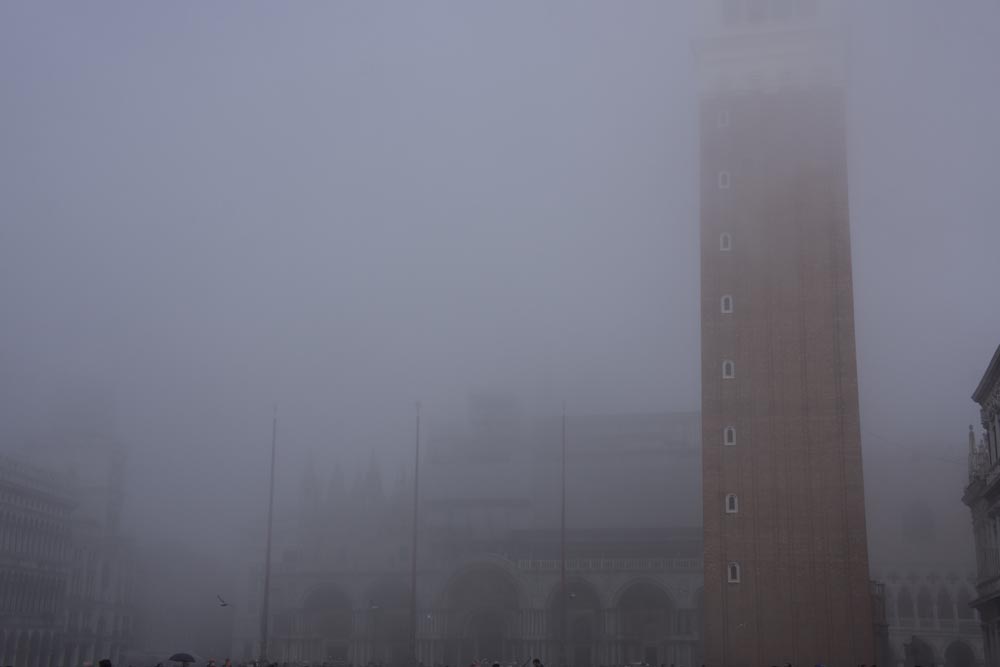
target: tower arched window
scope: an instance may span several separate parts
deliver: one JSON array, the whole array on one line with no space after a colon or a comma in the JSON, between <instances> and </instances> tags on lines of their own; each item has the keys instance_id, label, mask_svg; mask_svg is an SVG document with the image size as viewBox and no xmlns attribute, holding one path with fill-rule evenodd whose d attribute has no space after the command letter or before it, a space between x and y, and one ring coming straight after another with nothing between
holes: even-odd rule
<instances>
[{"instance_id":1,"label":"tower arched window","mask_svg":"<svg viewBox=\"0 0 1000 667\"><path fill-rule=\"evenodd\" d=\"M722 369L723 379L735 379L735 366L734 362L730 360L723 361Z\"/></svg>"},{"instance_id":2,"label":"tower arched window","mask_svg":"<svg viewBox=\"0 0 1000 667\"><path fill-rule=\"evenodd\" d=\"M724 233L720 235L720 251L727 252L732 251L732 236L728 233Z\"/></svg>"},{"instance_id":3,"label":"tower arched window","mask_svg":"<svg viewBox=\"0 0 1000 667\"><path fill-rule=\"evenodd\" d=\"M733 297L730 295L724 295L721 299L721 312L724 314L729 314L733 313Z\"/></svg>"},{"instance_id":4,"label":"tower arched window","mask_svg":"<svg viewBox=\"0 0 1000 667\"><path fill-rule=\"evenodd\" d=\"M727 577L728 583L740 583L741 577L741 571L739 563L734 562L730 562L727 567Z\"/></svg>"},{"instance_id":5,"label":"tower arched window","mask_svg":"<svg viewBox=\"0 0 1000 667\"><path fill-rule=\"evenodd\" d=\"M729 171L720 171L717 176L718 186L719 189L729 189L731 185L731 177Z\"/></svg>"},{"instance_id":6,"label":"tower arched window","mask_svg":"<svg viewBox=\"0 0 1000 667\"><path fill-rule=\"evenodd\" d=\"M727 514L735 514L739 512L739 506L738 499L736 494L727 494L725 501L725 509Z\"/></svg>"},{"instance_id":7,"label":"tower arched window","mask_svg":"<svg viewBox=\"0 0 1000 667\"><path fill-rule=\"evenodd\" d=\"M724 435L723 442L725 446L735 446L736 442L736 430L733 426L729 426L724 429Z\"/></svg>"}]
</instances>

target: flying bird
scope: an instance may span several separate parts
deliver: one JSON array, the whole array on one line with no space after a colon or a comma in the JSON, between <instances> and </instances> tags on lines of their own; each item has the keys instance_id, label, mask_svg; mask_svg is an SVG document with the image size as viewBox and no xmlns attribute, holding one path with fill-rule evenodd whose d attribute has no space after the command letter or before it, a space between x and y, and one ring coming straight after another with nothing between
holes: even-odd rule
<instances>
[{"instance_id":1,"label":"flying bird","mask_svg":"<svg viewBox=\"0 0 1000 667\"><path fill-rule=\"evenodd\" d=\"M217 597L219 601L221 607L226 607L230 605L221 597L221 596L217 594Z\"/></svg>"}]
</instances>

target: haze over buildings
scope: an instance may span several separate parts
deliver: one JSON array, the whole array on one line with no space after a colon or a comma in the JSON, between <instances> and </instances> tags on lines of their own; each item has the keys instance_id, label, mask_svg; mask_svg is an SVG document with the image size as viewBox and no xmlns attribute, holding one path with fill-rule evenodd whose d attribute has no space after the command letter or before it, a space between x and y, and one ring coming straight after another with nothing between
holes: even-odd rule
<instances>
[{"instance_id":1,"label":"haze over buildings","mask_svg":"<svg viewBox=\"0 0 1000 667\"><path fill-rule=\"evenodd\" d=\"M165 542L180 546L205 575L160 610L177 620L163 642L218 622L216 607L186 616L180 610L214 582L225 596L243 587L214 574L235 549L249 550L265 503L271 410L280 412L278 513L296 515L306 466L327 474L340 466L348 488L375 458L389 487L409 469L414 401L421 400L429 425L462 423L473 395L510 396L527 422L550 420L567 404L571 423L624 415L696 414L701 398L698 75L692 46L703 1L572 2L551 3L138 5L5 2L0 12L0 450L22 454L46 438L62 447L91 432L123 448L121 532L169 560ZM850 29L845 114L861 437L863 444L872 572L968 570L974 556L959 495L965 473L966 425L980 421L969 396L997 343L995 256L1000 239L995 111L1000 105L1000 8L991 1L843 0ZM648 468L639 484L611 458L585 470L593 523L645 523L645 515L602 502L620 488L646 509L664 504L663 522L678 526L701 519L697 483L662 489ZM553 492L542 467L495 486L545 498ZM448 471L435 497L467 498L468 481Z\"/></svg>"}]
</instances>

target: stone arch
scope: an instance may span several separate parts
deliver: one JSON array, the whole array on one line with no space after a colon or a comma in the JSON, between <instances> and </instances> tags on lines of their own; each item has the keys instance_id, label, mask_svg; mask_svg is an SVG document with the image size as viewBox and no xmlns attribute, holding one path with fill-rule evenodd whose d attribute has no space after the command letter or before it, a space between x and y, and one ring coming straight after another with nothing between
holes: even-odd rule
<instances>
[{"instance_id":1,"label":"stone arch","mask_svg":"<svg viewBox=\"0 0 1000 667\"><path fill-rule=\"evenodd\" d=\"M676 606L668 591L656 582L644 578L631 580L621 589L616 597L615 606L619 616L619 634L624 644L626 662L631 663L641 662L649 664L661 664L667 662L667 644L674 631L674 623Z\"/></svg>"},{"instance_id":2,"label":"stone arch","mask_svg":"<svg viewBox=\"0 0 1000 667\"><path fill-rule=\"evenodd\" d=\"M638 585L642 585L651 587L661 590L670 600L672 606L676 606L667 588L654 578L646 576L639 576L630 578L618 587L612 594L610 601L610 607L615 608L620 607L623 596L629 592L629 590Z\"/></svg>"},{"instance_id":3,"label":"stone arch","mask_svg":"<svg viewBox=\"0 0 1000 667\"><path fill-rule=\"evenodd\" d=\"M960 640L955 640L948 645L944 653L945 667L975 667L976 661L975 655L973 649L967 644Z\"/></svg>"},{"instance_id":4,"label":"stone arch","mask_svg":"<svg viewBox=\"0 0 1000 667\"><path fill-rule=\"evenodd\" d=\"M911 637L910 643L904 644L906 659L905 663L907 667L931 667L937 663L936 655L932 644L915 635Z\"/></svg>"},{"instance_id":5,"label":"stone arch","mask_svg":"<svg viewBox=\"0 0 1000 667\"><path fill-rule=\"evenodd\" d=\"M449 634L454 638L446 648L446 662L457 664L468 663L475 659L504 662L515 657L519 648L513 638L519 609L520 594L516 579L504 568L491 561L472 563L456 572L448 581L444 590L441 607L446 610Z\"/></svg>"},{"instance_id":6,"label":"stone arch","mask_svg":"<svg viewBox=\"0 0 1000 667\"><path fill-rule=\"evenodd\" d=\"M603 637L602 618L602 600L596 587L583 577L572 577L566 581L566 594L564 598L561 583L557 583L550 592L546 606L549 616L549 638L556 645L552 655L561 656L563 624L565 620L566 644L566 663L578 667L588 667L596 662L598 644Z\"/></svg>"}]
</instances>

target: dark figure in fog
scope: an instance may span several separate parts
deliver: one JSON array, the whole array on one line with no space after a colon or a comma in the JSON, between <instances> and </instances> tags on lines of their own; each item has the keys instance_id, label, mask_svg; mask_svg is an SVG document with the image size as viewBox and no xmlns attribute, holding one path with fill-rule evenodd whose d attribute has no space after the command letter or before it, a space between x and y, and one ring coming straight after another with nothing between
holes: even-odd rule
<instances>
[{"instance_id":1,"label":"dark figure in fog","mask_svg":"<svg viewBox=\"0 0 1000 667\"><path fill-rule=\"evenodd\" d=\"M544 666L539 658L533 658L532 663L533 667L544 667Z\"/></svg>"},{"instance_id":2,"label":"dark figure in fog","mask_svg":"<svg viewBox=\"0 0 1000 667\"><path fill-rule=\"evenodd\" d=\"M99 662L99 667L113 667L112 662L108 659L101 659Z\"/></svg>"}]
</instances>

